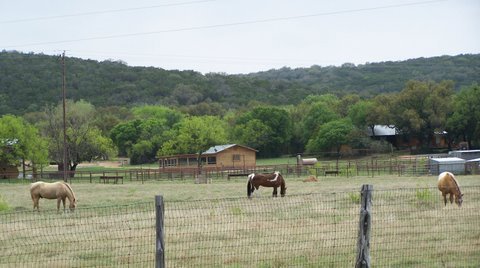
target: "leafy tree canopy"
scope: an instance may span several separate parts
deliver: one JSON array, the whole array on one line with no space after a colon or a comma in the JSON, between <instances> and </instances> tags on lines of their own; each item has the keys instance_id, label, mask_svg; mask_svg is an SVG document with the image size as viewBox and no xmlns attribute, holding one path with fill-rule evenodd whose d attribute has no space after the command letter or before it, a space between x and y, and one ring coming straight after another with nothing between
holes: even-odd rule
<instances>
[{"instance_id":1,"label":"leafy tree canopy","mask_svg":"<svg viewBox=\"0 0 480 268\"><path fill-rule=\"evenodd\" d=\"M84 161L91 161L97 159L107 159L115 154L115 147L110 139L102 135L102 131L95 126L92 119L95 113L95 107L91 104L85 101L81 101L75 102L67 99L66 104L65 138L67 149L67 163L69 170L74 171L79 164ZM44 113L42 121L38 122L38 126L42 131L43 136L47 137L49 141L49 155L51 159L59 163L59 170L63 169L64 160L63 159L64 146L63 123L63 107L61 103L55 107L49 107Z\"/></svg>"},{"instance_id":2,"label":"leafy tree canopy","mask_svg":"<svg viewBox=\"0 0 480 268\"><path fill-rule=\"evenodd\" d=\"M469 145L469 148L480 147L480 87L477 83L471 86L464 88L457 94L453 97L453 114L448 118L447 127L448 132L454 136L460 136L462 141L467 141Z\"/></svg>"},{"instance_id":3,"label":"leafy tree canopy","mask_svg":"<svg viewBox=\"0 0 480 268\"><path fill-rule=\"evenodd\" d=\"M226 122L215 116L192 116L185 118L175 125L173 129L168 134L169 139L164 143L157 153L158 156L165 156L179 154L187 154L196 153L200 155L203 151L207 150L209 147L220 144L225 144L227 141L227 127Z\"/></svg>"},{"instance_id":4,"label":"leafy tree canopy","mask_svg":"<svg viewBox=\"0 0 480 268\"><path fill-rule=\"evenodd\" d=\"M247 146L254 146L254 142L258 146L253 148L259 149L259 156L277 156L283 153L287 153L288 146L292 135L292 123L286 110L280 108L267 106L269 107L257 107L239 116L235 124L236 133ZM252 144L248 141L249 137L252 137ZM256 131L259 133L252 133Z\"/></svg>"},{"instance_id":5,"label":"leafy tree canopy","mask_svg":"<svg viewBox=\"0 0 480 268\"><path fill-rule=\"evenodd\" d=\"M39 130L21 118L11 115L5 115L0 118L0 163L5 163L10 165L14 165L18 164L20 159L31 161L33 165L44 164L48 163L48 155L47 142L44 138L40 136Z\"/></svg>"},{"instance_id":6,"label":"leafy tree canopy","mask_svg":"<svg viewBox=\"0 0 480 268\"><path fill-rule=\"evenodd\" d=\"M307 152L314 153L316 152L329 151L333 148L337 153L341 151L340 150L342 145L346 145L350 143L351 139L350 134L354 131L354 127L352 123L349 118L340 119L331 121L322 125L318 131L318 133L308 141L306 148Z\"/></svg>"}]
</instances>

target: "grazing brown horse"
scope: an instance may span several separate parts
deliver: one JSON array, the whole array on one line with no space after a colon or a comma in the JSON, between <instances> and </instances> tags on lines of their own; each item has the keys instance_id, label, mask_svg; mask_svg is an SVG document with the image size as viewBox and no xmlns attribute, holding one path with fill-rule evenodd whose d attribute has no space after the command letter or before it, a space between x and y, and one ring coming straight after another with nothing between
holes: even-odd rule
<instances>
[{"instance_id":1,"label":"grazing brown horse","mask_svg":"<svg viewBox=\"0 0 480 268\"><path fill-rule=\"evenodd\" d=\"M451 204L452 202L453 204L453 198L455 198L455 203L460 207L461 207L463 200L463 194L461 193L459 185L453 174L450 172L443 172L439 175L438 180L438 188L442 193L442 195L444 199L445 207L447 203L447 194L450 194L449 199Z\"/></svg>"},{"instance_id":2,"label":"grazing brown horse","mask_svg":"<svg viewBox=\"0 0 480 268\"><path fill-rule=\"evenodd\" d=\"M253 173L248 175L247 190L247 195L249 199L256 188L257 191L260 186L269 187L273 187L274 189L272 195L273 197L277 197L277 188L280 187L280 193L283 198L286 193L286 186L285 181L282 175L278 171L271 174L257 174Z\"/></svg>"},{"instance_id":3,"label":"grazing brown horse","mask_svg":"<svg viewBox=\"0 0 480 268\"><path fill-rule=\"evenodd\" d=\"M70 210L73 212L76 206L76 200L75 195L70 185L62 181L52 183L48 183L40 181L30 184L30 190L31 196L33 203L33 209L39 211L39 198L53 199L57 199L57 212L60 208L60 203L61 201L65 212L65 201L68 197Z\"/></svg>"}]
</instances>

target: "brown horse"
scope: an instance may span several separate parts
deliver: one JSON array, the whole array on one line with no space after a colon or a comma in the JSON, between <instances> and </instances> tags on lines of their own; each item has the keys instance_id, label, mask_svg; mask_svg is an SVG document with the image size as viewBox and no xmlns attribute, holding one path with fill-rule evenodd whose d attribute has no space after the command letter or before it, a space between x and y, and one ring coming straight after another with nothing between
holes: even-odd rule
<instances>
[{"instance_id":1,"label":"brown horse","mask_svg":"<svg viewBox=\"0 0 480 268\"><path fill-rule=\"evenodd\" d=\"M282 175L278 171L271 174L257 174L253 173L248 175L247 190L247 195L249 199L256 188L257 191L260 186L269 187L273 187L274 189L272 195L273 197L277 197L277 188L280 187L280 193L283 198L286 193L286 186L285 181Z\"/></svg>"},{"instance_id":2,"label":"brown horse","mask_svg":"<svg viewBox=\"0 0 480 268\"><path fill-rule=\"evenodd\" d=\"M60 208L60 203L61 201L65 212L65 201L68 197L70 210L73 212L76 206L76 200L75 195L70 185L62 181L52 183L48 183L40 181L30 184L30 189L31 197L33 201L33 209L39 211L39 198L53 199L57 199L57 212Z\"/></svg>"},{"instance_id":3,"label":"brown horse","mask_svg":"<svg viewBox=\"0 0 480 268\"><path fill-rule=\"evenodd\" d=\"M438 188L442 193L442 195L444 199L445 207L447 203L447 194L450 194L449 199L451 204L452 202L453 204L453 198L455 198L455 203L460 207L461 207L463 200L463 194L461 193L459 185L453 174L450 172L443 172L439 175L438 180Z\"/></svg>"}]
</instances>

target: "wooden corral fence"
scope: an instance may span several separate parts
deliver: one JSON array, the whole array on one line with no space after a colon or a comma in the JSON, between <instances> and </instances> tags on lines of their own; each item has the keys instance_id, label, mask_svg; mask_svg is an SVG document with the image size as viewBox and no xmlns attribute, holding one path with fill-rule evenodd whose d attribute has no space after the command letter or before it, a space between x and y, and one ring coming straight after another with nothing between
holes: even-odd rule
<instances>
[{"instance_id":1,"label":"wooden corral fence","mask_svg":"<svg viewBox=\"0 0 480 268\"><path fill-rule=\"evenodd\" d=\"M319 176L341 176L346 177L367 176L371 177L384 175L413 176L438 175L434 173L435 168L429 165L428 157L411 157L384 159L375 158L356 160L328 161L320 161L313 165L300 165L294 164L272 165L260 165L248 167L236 168L226 168L206 167L201 169L201 174L210 180L231 179L236 179L245 178L248 174L255 173L271 173L275 171L279 171L285 176L293 176L297 177L310 175ZM170 180L180 180L196 178L200 173L198 168L187 168L173 167L171 168L157 168L123 169L114 170L110 169L106 169L101 171L87 171L79 170L68 173L68 180L87 180L91 182L108 182L110 177L118 182L129 181ZM44 180L63 179L63 171L42 171L35 174L26 174L25 178L30 178L34 181L39 180ZM0 171L0 178L5 179L16 179L19 175L6 173ZM474 169L466 167L465 174L476 174Z\"/></svg>"}]
</instances>

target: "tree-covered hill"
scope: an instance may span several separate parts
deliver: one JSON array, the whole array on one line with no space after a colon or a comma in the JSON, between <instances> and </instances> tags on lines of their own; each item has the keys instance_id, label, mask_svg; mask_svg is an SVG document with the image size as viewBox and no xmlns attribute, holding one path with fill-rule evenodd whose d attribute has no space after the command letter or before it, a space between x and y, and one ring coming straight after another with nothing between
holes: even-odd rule
<instances>
[{"instance_id":1,"label":"tree-covered hill","mask_svg":"<svg viewBox=\"0 0 480 268\"><path fill-rule=\"evenodd\" d=\"M206 103L229 108L238 108L246 105L252 101L264 102L270 104L297 104L307 96L313 94L333 93L339 95L351 93L369 97L380 93L401 91L408 80L453 80L457 89L480 81L480 54L413 59L399 62L385 62L360 65L346 64L340 67L329 66L325 67L316 66L294 69L287 68L243 75L231 75L211 73L205 75L192 71L168 71L160 68L146 67L131 67L119 61L98 61L67 57L65 61L67 98L74 100L84 99L97 107L116 106L130 107L142 104L159 104L177 106L186 106ZM0 56L0 115L11 113L18 115L41 110L44 106L57 104L62 99L62 66L60 57L38 54L1 51Z\"/></svg>"},{"instance_id":2,"label":"tree-covered hill","mask_svg":"<svg viewBox=\"0 0 480 268\"><path fill-rule=\"evenodd\" d=\"M468 54L470 55L447 56L412 59L404 61L392 62L369 63L356 66L347 62L340 67L327 66L329 67L314 66L307 68L294 69L286 68L251 74L247 76L264 79L277 84L280 80L290 84L297 84L317 92L323 93L327 92L337 94L353 92L365 96L387 92L397 92L401 90L407 81L412 80L426 81L427 80L437 81L446 80L451 80L455 82L456 89L467 86L480 81L480 54Z\"/></svg>"}]
</instances>

